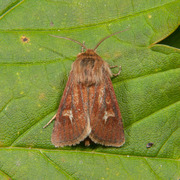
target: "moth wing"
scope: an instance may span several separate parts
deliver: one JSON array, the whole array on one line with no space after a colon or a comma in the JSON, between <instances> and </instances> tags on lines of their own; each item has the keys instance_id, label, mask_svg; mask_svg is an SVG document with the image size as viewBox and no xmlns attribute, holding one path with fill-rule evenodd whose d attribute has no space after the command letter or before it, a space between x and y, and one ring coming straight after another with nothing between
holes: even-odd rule
<instances>
[{"instance_id":1,"label":"moth wing","mask_svg":"<svg viewBox=\"0 0 180 180\"><path fill-rule=\"evenodd\" d=\"M90 118L91 132L89 136L93 142L101 144L107 146L112 146L119 147L123 145L125 141L123 127L122 119L120 111L118 104L112 84L110 77L106 75L104 75L104 83L97 85L91 87L90 92L91 97L90 98Z\"/></svg>"},{"instance_id":2,"label":"moth wing","mask_svg":"<svg viewBox=\"0 0 180 180\"><path fill-rule=\"evenodd\" d=\"M80 84L74 83L73 78L73 72L71 72L62 97L58 110L54 126L51 140L53 144L57 147L62 146L60 147L74 145L79 143L87 137L91 131L90 126L89 118L83 104L83 93L82 91L84 90Z\"/></svg>"}]
</instances>

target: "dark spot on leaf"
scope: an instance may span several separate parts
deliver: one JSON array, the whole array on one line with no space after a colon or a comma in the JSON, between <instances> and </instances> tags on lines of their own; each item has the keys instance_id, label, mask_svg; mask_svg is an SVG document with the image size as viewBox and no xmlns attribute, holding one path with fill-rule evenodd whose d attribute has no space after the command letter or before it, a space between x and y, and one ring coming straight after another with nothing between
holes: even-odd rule
<instances>
[{"instance_id":1,"label":"dark spot on leaf","mask_svg":"<svg viewBox=\"0 0 180 180\"><path fill-rule=\"evenodd\" d=\"M23 43L27 43L31 40L29 38L23 35L22 37L21 35L21 40Z\"/></svg>"},{"instance_id":2,"label":"dark spot on leaf","mask_svg":"<svg viewBox=\"0 0 180 180\"><path fill-rule=\"evenodd\" d=\"M148 148L152 147L154 143L149 143L145 146Z\"/></svg>"}]
</instances>

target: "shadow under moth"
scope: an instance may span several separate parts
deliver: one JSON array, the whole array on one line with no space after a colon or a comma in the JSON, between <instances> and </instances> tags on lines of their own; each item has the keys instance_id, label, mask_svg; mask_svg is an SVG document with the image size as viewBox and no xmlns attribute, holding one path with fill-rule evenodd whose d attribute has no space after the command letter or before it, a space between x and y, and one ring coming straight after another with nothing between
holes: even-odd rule
<instances>
[{"instance_id":1,"label":"shadow under moth","mask_svg":"<svg viewBox=\"0 0 180 180\"><path fill-rule=\"evenodd\" d=\"M87 49L84 43L65 37L61 37L52 35L51 36L65 39L70 40L81 45L83 51L77 55L77 58L72 65L70 73L57 113L48 123L45 127L52 122L53 119L56 119L54 126L51 140L55 147L59 147L75 145L79 143L89 137L94 143L102 144L101 145L118 147L122 146L125 142L123 126L121 114L119 109L118 104L113 87L110 77L113 75L110 69L118 66L110 67L96 52L97 47L106 39L121 32L117 32L104 38L98 43L94 49ZM119 75L120 69L119 72L113 76Z\"/></svg>"}]
</instances>

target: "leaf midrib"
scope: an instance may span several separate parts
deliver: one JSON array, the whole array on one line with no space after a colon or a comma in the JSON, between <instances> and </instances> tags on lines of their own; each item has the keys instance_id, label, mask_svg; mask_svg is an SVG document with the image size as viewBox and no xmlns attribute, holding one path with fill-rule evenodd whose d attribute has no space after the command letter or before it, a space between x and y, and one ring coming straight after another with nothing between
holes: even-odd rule
<instances>
[{"instance_id":1,"label":"leaf midrib","mask_svg":"<svg viewBox=\"0 0 180 180\"><path fill-rule=\"evenodd\" d=\"M170 160L177 161L177 163L180 159L176 159L164 157L163 158L161 157L149 156L129 155L118 154L105 152L90 151L86 151L76 150L75 149L71 150L55 149L44 149L40 148L18 147L0 147L0 151L3 150L22 150L38 152L40 151L49 152L49 153L52 152L56 153L58 152L77 153L88 154L93 155L91 154L97 155L101 155L108 156L106 155L112 156L116 156L129 157L127 158L131 157L136 158L138 157L147 159L147 158L163 160Z\"/></svg>"}]
</instances>

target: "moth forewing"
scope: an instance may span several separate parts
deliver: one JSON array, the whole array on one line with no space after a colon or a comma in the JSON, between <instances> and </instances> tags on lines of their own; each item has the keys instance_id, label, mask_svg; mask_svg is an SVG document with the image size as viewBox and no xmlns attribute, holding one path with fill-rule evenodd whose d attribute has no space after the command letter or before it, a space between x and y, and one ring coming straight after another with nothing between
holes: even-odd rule
<instances>
[{"instance_id":1,"label":"moth forewing","mask_svg":"<svg viewBox=\"0 0 180 180\"><path fill-rule=\"evenodd\" d=\"M89 118L86 111L83 108L83 104L80 84L74 83L74 81L73 72L71 72L62 97L58 110L56 117L56 120L54 126L51 140L53 144L57 147L69 146L77 144L84 140L89 134L91 131Z\"/></svg>"},{"instance_id":2,"label":"moth forewing","mask_svg":"<svg viewBox=\"0 0 180 180\"><path fill-rule=\"evenodd\" d=\"M91 122L90 120L92 130L89 136L91 140L97 143L107 146L112 146L119 147L123 145L125 141L124 134L122 119L118 104L112 84L112 83L109 76L108 77L106 72L105 70L103 76L104 80L104 81L95 87L95 91L94 100L93 104L91 106L92 108L90 116Z\"/></svg>"}]
</instances>

